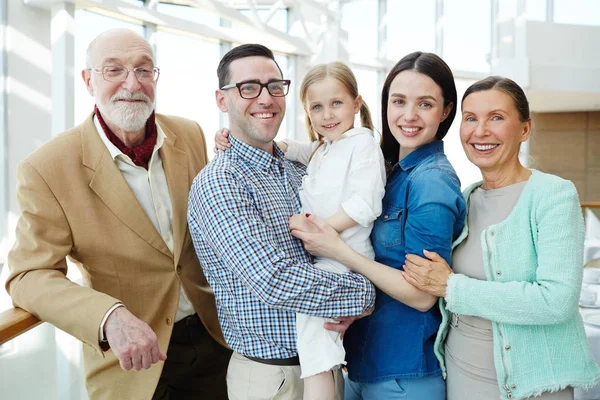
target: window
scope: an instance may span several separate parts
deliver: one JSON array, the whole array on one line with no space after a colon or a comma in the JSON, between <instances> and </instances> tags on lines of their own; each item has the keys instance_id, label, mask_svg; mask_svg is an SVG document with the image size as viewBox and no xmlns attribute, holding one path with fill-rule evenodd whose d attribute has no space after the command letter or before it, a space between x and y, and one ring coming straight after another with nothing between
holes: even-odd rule
<instances>
[{"instance_id":1,"label":"window","mask_svg":"<svg viewBox=\"0 0 600 400\"><path fill-rule=\"evenodd\" d=\"M472 1L468 0L445 0L443 14L443 58L453 70L471 71L489 73L490 69L489 63L491 39L491 6L489 0Z\"/></svg>"},{"instance_id":2,"label":"window","mask_svg":"<svg viewBox=\"0 0 600 400\"><path fill-rule=\"evenodd\" d=\"M164 14L187 20L212 27L220 27L220 17L217 15L202 9L185 5L158 3L156 9L156 10Z\"/></svg>"},{"instance_id":3,"label":"window","mask_svg":"<svg viewBox=\"0 0 600 400\"><path fill-rule=\"evenodd\" d=\"M218 43L207 41L194 37L175 34L158 30L156 45L157 49L156 62L161 71L160 77L157 85L156 110L160 113L184 117L198 122L205 134L209 158L213 155L214 135L219 126L219 115L221 111L217 108L215 100L215 91L218 85L216 71L220 58L220 47Z\"/></svg>"},{"instance_id":4,"label":"window","mask_svg":"<svg viewBox=\"0 0 600 400\"><path fill-rule=\"evenodd\" d=\"M77 10L75 13L76 31L75 38L75 62L74 81L75 105L74 116L75 124L81 123L93 111L94 103L94 99L88 92L81 78L81 71L85 68L87 47L92 40L99 34L109 29L118 28L129 28L143 36L143 27L119 20L83 10Z\"/></svg>"},{"instance_id":5,"label":"window","mask_svg":"<svg viewBox=\"0 0 600 400\"><path fill-rule=\"evenodd\" d=\"M381 29L386 29L387 33L387 49L385 53L388 59L395 61L399 61L404 56L415 51L431 52L435 52L436 44L436 9L434 0L422 0L417 2L410 0L388 0L387 5L387 12L381 23Z\"/></svg>"},{"instance_id":6,"label":"window","mask_svg":"<svg viewBox=\"0 0 600 400\"><path fill-rule=\"evenodd\" d=\"M378 71L376 70L353 65L352 70L356 77L358 83L359 93L369 108L375 129L381 130L380 102L381 89L378 84ZM360 120L359 118L354 126L360 126Z\"/></svg>"},{"instance_id":7,"label":"window","mask_svg":"<svg viewBox=\"0 0 600 400\"><path fill-rule=\"evenodd\" d=\"M271 15L270 19L267 21L267 25L283 32L288 32L288 14L287 9L283 8L276 9L272 16L271 13L271 9L259 8L255 8L256 12L261 21L263 21ZM239 9L238 11L251 19L253 18L253 14L252 10L248 9Z\"/></svg>"},{"instance_id":8,"label":"window","mask_svg":"<svg viewBox=\"0 0 600 400\"><path fill-rule=\"evenodd\" d=\"M600 3L596 0L554 0L554 22L559 23L582 25L600 25Z\"/></svg>"},{"instance_id":9,"label":"window","mask_svg":"<svg viewBox=\"0 0 600 400\"><path fill-rule=\"evenodd\" d=\"M378 37L377 33L378 21L378 12L377 1L369 0L354 0L354 1L343 4L341 26L348 34L348 41L346 49L351 54L359 54L364 57L373 58L377 58L377 47Z\"/></svg>"}]
</instances>

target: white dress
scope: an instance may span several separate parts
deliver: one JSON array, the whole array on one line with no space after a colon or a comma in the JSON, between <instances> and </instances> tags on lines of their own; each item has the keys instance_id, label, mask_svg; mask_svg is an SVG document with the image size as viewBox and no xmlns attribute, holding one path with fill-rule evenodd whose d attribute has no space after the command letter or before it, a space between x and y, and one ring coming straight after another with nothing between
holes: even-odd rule
<instances>
[{"instance_id":1,"label":"white dress","mask_svg":"<svg viewBox=\"0 0 600 400\"><path fill-rule=\"evenodd\" d=\"M325 219L335 214L338 210L343 209L357 224L341 233L341 238L356 251L372 259L374 254L370 239L370 234L375 220L381 212L381 203L385 189L385 170L383 157L378 143L369 129L360 127L349 130L338 140L331 142L326 141L315 151L318 142L302 143L287 140L288 147L285 158L308 164L300 192L303 213L312 213L320 219ZM297 344L303 378L336 368L345 363L345 352L339 334L324 329L323 325L329 319L301 314L296 314ZM348 273L348 268L335 260L320 257L315 260L314 266L323 270L336 273Z\"/></svg>"}]
</instances>

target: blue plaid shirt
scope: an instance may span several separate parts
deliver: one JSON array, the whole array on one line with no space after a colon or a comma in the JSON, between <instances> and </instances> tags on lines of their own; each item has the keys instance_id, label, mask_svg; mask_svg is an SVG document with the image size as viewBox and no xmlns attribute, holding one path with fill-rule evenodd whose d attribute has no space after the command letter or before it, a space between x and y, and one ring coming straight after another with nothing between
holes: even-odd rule
<instances>
[{"instance_id":1,"label":"blue plaid shirt","mask_svg":"<svg viewBox=\"0 0 600 400\"><path fill-rule=\"evenodd\" d=\"M195 179L190 192L188 212L188 220L195 249L207 279L215 294L220 323L227 343L234 351L247 356L271 359L289 358L297 355L295 324L295 312L324 317L333 317L357 315L374 304L375 289L365 277L356 273L336 274L323 271L312 267L310 255L306 253L301 242L289 233L288 218L301 211L298 192L305 170L304 166L284 159L281 150L274 145L274 156L233 138L230 134L231 149L220 153Z\"/></svg>"}]
</instances>

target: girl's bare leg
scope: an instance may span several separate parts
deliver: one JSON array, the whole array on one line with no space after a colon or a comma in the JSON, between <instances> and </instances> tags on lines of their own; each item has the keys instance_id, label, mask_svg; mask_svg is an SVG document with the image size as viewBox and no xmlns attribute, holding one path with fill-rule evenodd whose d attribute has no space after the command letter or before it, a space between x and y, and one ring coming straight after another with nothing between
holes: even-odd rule
<instances>
[{"instance_id":1,"label":"girl's bare leg","mask_svg":"<svg viewBox=\"0 0 600 400\"><path fill-rule=\"evenodd\" d=\"M335 400L335 391L334 380L332 371L327 371L315 375L304 378L304 400Z\"/></svg>"}]
</instances>

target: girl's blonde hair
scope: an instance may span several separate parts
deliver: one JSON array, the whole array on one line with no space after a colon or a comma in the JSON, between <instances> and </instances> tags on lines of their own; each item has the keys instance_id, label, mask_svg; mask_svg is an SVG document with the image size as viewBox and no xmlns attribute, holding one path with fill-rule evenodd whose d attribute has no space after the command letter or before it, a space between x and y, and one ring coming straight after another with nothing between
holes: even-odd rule
<instances>
[{"instance_id":1,"label":"girl's blonde hair","mask_svg":"<svg viewBox=\"0 0 600 400\"><path fill-rule=\"evenodd\" d=\"M326 64L320 64L313 67L308 71L303 80L300 89L300 97L303 107L306 103L307 91L309 86L326 78L330 77L336 80L346 89L354 100L359 96L358 89L358 85L355 76L348 66L341 62L333 62ZM362 126L372 130L374 129L370 112L367 105L363 99L359 112ZM315 131L310 120L308 111L305 114L305 123L310 141L323 141L322 137Z\"/></svg>"}]
</instances>

